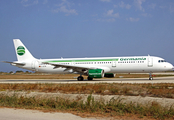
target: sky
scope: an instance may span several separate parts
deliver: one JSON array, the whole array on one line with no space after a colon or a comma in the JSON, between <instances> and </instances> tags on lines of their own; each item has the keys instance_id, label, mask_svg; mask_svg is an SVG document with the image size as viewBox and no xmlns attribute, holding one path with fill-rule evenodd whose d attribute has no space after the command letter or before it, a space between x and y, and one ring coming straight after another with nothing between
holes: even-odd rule
<instances>
[{"instance_id":1,"label":"sky","mask_svg":"<svg viewBox=\"0 0 174 120\"><path fill-rule=\"evenodd\" d=\"M174 0L0 0L0 61L15 61L17 60L12 39L20 39L29 50L33 56L39 59L53 58L57 58L64 57L62 58L97 57L110 57L133 56L144 56L148 55L161 57L174 65L174 53L173 55L174 47ZM22 69L0 62L0 71L7 72L14 71Z\"/></svg>"}]
</instances>

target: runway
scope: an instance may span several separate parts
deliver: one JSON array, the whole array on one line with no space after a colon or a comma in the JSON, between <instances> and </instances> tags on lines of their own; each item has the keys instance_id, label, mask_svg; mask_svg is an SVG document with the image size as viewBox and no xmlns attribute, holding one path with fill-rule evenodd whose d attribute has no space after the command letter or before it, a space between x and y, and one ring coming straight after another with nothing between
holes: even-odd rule
<instances>
[{"instance_id":1,"label":"runway","mask_svg":"<svg viewBox=\"0 0 174 120\"><path fill-rule=\"evenodd\" d=\"M3 83L60 83L64 84L69 83L174 83L174 76L170 77L156 77L152 80L148 80L148 78L122 78L106 79L95 79L92 81L85 80L83 81L78 81L75 79L0 79L0 84Z\"/></svg>"}]
</instances>

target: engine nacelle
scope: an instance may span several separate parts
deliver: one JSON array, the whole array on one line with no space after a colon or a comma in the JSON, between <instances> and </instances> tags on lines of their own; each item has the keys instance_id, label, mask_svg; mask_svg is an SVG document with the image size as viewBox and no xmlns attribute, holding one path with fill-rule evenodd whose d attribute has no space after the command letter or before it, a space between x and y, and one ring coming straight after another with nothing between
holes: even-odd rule
<instances>
[{"instance_id":1,"label":"engine nacelle","mask_svg":"<svg viewBox=\"0 0 174 120\"><path fill-rule=\"evenodd\" d=\"M111 73L106 73L105 72L104 77L106 77L110 78L115 77L115 74Z\"/></svg>"},{"instance_id":2,"label":"engine nacelle","mask_svg":"<svg viewBox=\"0 0 174 120\"><path fill-rule=\"evenodd\" d=\"M100 69L92 69L88 70L88 76L92 78L100 78L104 77L104 70Z\"/></svg>"}]
</instances>

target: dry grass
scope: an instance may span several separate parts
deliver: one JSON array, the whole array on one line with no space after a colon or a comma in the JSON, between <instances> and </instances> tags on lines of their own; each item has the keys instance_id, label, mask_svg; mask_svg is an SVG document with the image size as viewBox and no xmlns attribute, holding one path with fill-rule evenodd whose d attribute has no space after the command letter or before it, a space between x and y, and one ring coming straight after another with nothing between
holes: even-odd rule
<instances>
[{"instance_id":1,"label":"dry grass","mask_svg":"<svg viewBox=\"0 0 174 120\"><path fill-rule=\"evenodd\" d=\"M148 106L146 105L140 105L142 104L135 105L131 103L127 104L121 103L122 102L118 99L112 99L107 103L105 104L101 101L94 101L94 97L90 94L87 98L87 100L85 103L82 101L77 101L66 99L65 99L58 97L56 99L47 98L49 99L40 99L33 97L28 98L23 96L19 96L19 97L15 95L12 96L0 95L0 106L7 107L22 108L27 109L44 110L48 112L55 111L53 112L59 111L72 112L83 117L92 117L90 116L98 117L96 116L105 117L113 117L113 119L120 117L121 118L134 119L132 118L139 119L149 119L153 118L158 119L173 119L174 117L174 108L166 109L162 107L157 103L155 103L155 102Z\"/></svg>"},{"instance_id":2,"label":"dry grass","mask_svg":"<svg viewBox=\"0 0 174 120\"><path fill-rule=\"evenodd\" d=\"M123 84L119 83L112 83L114 84L105 83L87 84L88 83L74 84L49 84L45 83L47 84L0 84L0 91L4 91L8 90L13 91L31 91L44 92L48 92L57 93L55 92L74 94L91 94L110 95L118 95L137 96L150 96L148 97L174 98L174 84L172 83L168 83L140 84L131 84L127 83Z\"/></svg>"}]
</instances>

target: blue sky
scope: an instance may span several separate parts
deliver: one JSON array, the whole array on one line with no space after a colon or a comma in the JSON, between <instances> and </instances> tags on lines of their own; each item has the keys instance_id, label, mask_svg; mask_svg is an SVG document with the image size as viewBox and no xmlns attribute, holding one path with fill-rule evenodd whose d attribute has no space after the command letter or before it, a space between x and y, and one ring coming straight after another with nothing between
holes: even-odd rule
<instances>
[{"instance_id":1,"label":"blue sky","mask_svg":"<svg viewBox=\"0 0 174 120\"><path fill-rule=\"evenodd\" d=\"M12 61L16 60L16 56L12 39L20 39L34 56L37 58L58 58L62 57L66 58L77 57L104 57L125 56L150 55L162 57L174 65L174 57L173 53L174 39L174 0L0 0L0 52L0 61ZM20 69L4 63L0 63L0 71L6 72L20 70Z\"/></svg>"}]
</instances>

